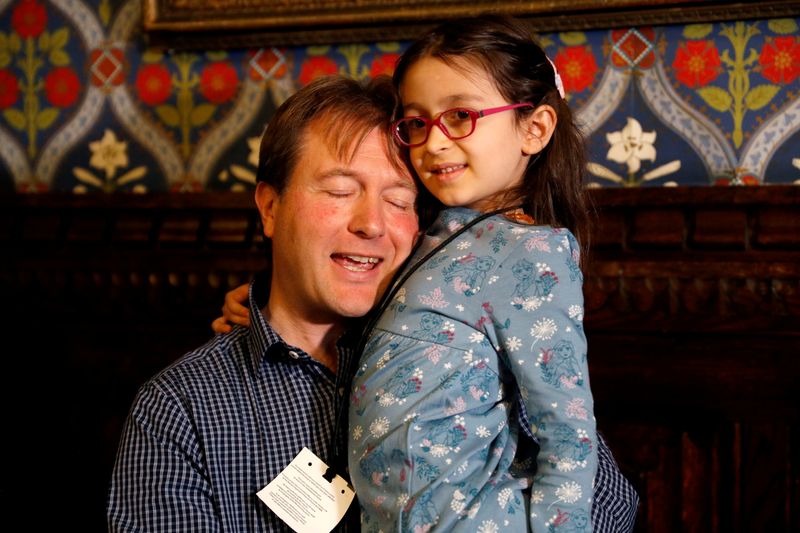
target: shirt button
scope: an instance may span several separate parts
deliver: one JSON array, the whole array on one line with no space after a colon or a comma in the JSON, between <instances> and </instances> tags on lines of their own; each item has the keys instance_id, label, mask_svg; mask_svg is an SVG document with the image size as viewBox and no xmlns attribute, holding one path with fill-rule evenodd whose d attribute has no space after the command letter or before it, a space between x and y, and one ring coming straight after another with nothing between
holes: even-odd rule
<instances>
[{"instance_id":1,"label":"shirt button","mask_svg":"<svg viewBox=\"0 0 800 533\"><path fill-rule=\"evenodd\" d=\"M339 396L343 396L344 394L344 387L340 387L338 391Z\"/></svg>"},{"instance_id":2,"label":"shirt button","mask_svg":"<svg viewBox=\"0 0 800 533\"><path fill-rule=\"evenodd\" d=\"M298 353L294 351L289 351L289 354L291 358L296 360L297 359L300 357Z\"/></svg>"}]
</instances>

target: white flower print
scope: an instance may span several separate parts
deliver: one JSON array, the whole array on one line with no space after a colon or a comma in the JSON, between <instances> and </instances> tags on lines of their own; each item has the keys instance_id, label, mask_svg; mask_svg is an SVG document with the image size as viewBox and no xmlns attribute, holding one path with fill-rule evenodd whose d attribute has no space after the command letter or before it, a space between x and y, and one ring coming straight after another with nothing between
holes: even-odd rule
<instances>
[{"instance_id":1,"label":"white flower print","mask_svg":"<svg viewBox=\"0 0 800 533\"><path fill-rule=\"evenodd\" d=\"M522 345L522 341L515 336L507 340L506 341L505 346L507 351L512 352L518 351Z\"/></svg>"},{"instance_id":2,"label":"white flower print","mask_svg":"<svg viewBox=\"0 0 800 533\"><path fill-rule=\"evenodd\" d=\"M570 472L574 470L577 466L576 462L570 459L566 458L560 458L556 463L555 468L560 472Z\"/></svg>"},{"instance_id":3,"label":"white flower print","mask_svg":"<svg viewBox=\"0 0 800 533\"><path fill-rule=\"evenodd\" d=\"M544 500L544 492L541 490L534 490L531 495L531 499L532 503L537 504L541 504Z\"/></svg>"},{"instance_id":4,"label":"white flower print","mask_svg":"<svg viewBox=\"0 0 800 533\"><path fill-rule=\"evenodd\" d=\"M403 287L398 290L396 295L394 299L399 302L401 303L405 303L406 301L406 288Z\"/></svg>"},{"instance_id":5,"label":"white flower print","mask_svg":"<svg viewBox=\"0 0 800 533\"><path fill-rule=\"evenodd\" d=\"M576 502L582 497L582 490L579 484L573 481L563 483L555 492L558 499L558 501L571 504Z\"/></svg>"},{"instance_id":6,"label":"white flower print","mask_svg":"<svg viewBox=\"0 0 800 533\"><path fill-rule=\"evenodd\" d=\"M537 310L541 305L543 303L543 299L539 297L530 297L522 301L522 306L523 310L529 312Z\"/></svg>"},{"instance_id":7,"label":"white flower print","mask_svg":"<svg viewBox=\"0 0 800 533\"><path fill-rule=\"evenodd\" d=\"M484 426L481 425L476 428L476 433L475 431L476 436L480 437L481 438L487 438L491 436L491 432Z\"/></svg>"},{"instance_id":8,"label":"white flower print","mask_svg":"<svg viewBox=\"0 0 800 533\"><path fill-rule=\"evenodd\" d=\"M382 436L388 431L389 427L389 421L387 417L381 417L374 420L370 425L369 431L373 437L377 438Z\"/></svg>"},{"instance_id":9,"label":"white flower print","mask_svg":"<svg viewBox=\"0 0 800 533\"><path fill-rule=\"evenodd\" d=\"M484 520L477 530L477 533L498 533L499 529L498 525L492 520Z\"/></svg>"},{"instance_id":10,"label":"white flower print","mask_svg":"<svg viewBox=\"0 0 800 533\"><path fill-rule=\"evenodd\" d=\"M490 277L488 283L490 285L496 282L499 278L499 276L494 275Z\"/></svg>"},{"instance_id":11,"label":"white flower print","mask_svg":"<svg viewBox=\"0 0 800 533\"><path fill-rule=\"evenodd\" d=\"M530 335L536 339L534 343L540 340L549 340L554 336L558 329L555 321L549 318L542 318L534 323L533 327L531 328Z\"/></svg>"},{"instance_id":12,"label":"white flower print","mask_svg":"<svg viewBox=\"0 0 800 533\"><path fill-rule=\"evenodd\" d=\"M107 178L109 179L115 174L117 166L123 168L128 166L127 146L127 142L118 141L114 132L108 129L106 129L101 140L88 143L92 154L89 165L95 168L105 170Z\"/></svg>"},{"instance_id":13,"label":"white flower print","mask_svg":"<svg viewBox=\"0 0 800 533\"><path fill-rule=\"evenodd\" d=\"M383 407L387 407L392 405L395 403L399 403L394 395L390 393L386 393L379 395L378 404Z\"/></svg>"},{"instance_id":14,"label":"white flower print","mask_svg":"<svg viewBox=\"0 0 800 533\"><path fill-rule=\"evenodd\" d=\"M358 425L353 428L353 430L352 435L354 440L359 440L363 434L363 430L362 426Z\"/></svg>"},{"instance_id":15,"label":"white flower print","mask_svg":"<svg viewBox=\"0 0 800 533\"><path fill-rule=\"evenodd\" d=\"M434 457L438 457L436 458L443 457L451 452L449 447L440 444L436 444L430 447L430 454Z\"/></svg>"},{"instance_id":16,"label":"white flower print","mask_svg":"<svg viewBox=\"0 0 800 533\"><path fill-rule=\"evenodd\" d=\"M451 509L456 512L461 513L465 509L466 505L466 500L464 495L457 489L453 494L450 505Z\"/></svg>"},{"instance_id":17,"label":"white flower print","mask_svg":"<svg viewBox=\"0 0 800 533\"><path fill-rule=\"evenodd\" d=\"M456 246L458 250L465 250L471 247L472 243L469 241L460 241Z\"/></svg>"},{"instance_id":18,"label":"white flower print","mask_svg":"<svg viewBox=\"0 0 800 533\"><path fill-rule=\"evenodd\" d=\"M614 162L627 164L629 173L639 172L641 160L656 161L656 151L653 145L656 138L656 131L644 132L638 120L628 116L626 125L621 131L606 133L607 141L611 146L606 157Z\"/></svg>"},{"instance_id":19,"label":"white flower print","mask_svg":"<svg viewBox=\"0 0 800 533\"><path fill-rule=\"evenodd\" d=\"M376 365L377 369L382 369L385 365L391 358L391 351L392 350L388 349L382 355L376 363Z\"/></svg>"},{"instance_id":20,"label":"white flower print","mask_svg":"<svg viewBox=\"0 0 800 533\"><path fill-rule=\"evenodd\" d=\"M402 493L397 497L396 502L396 506L398 509L402 509L407 503L409 499L409 495L406 493Z\"/></svg>"},{"instance_id":21,"label":"white flower print","mask_svg":"<svg viewBox=\"0 0 800 533\"><path fill-rule=\"evenodd\" d=\"M584 314L582 306L578 305L571 305L568 309L569 317L574 320L579 322L583 322L583 314Z\"/></svg>"},{"instance_id":22,"label":"white flower print","mask_svg":"<svg viewBox=\"0 0 800 533\"><path fill-rule=\"evenodd\" d=\"M465 308L464 307L462 304L458 304L457 306L456 304L456 309L461 312L463 312Z\"/></svg>"},{"instance_id":23,"label":"white flower print","mask_svg":"<svg viewBox=\"0 0 800 533\"><path fill-rule=\"evenodd\" d=\"M443 293L440 287L437 287L427 295L418 295L418 298L421 303L435 309L448 307L450 303L444 300Z\"/></svg>"},{"instance_id":24,"label":"white flower print","mask_svg":"<svg viewBox=\"0 0 800 533\"><path fill-rule=\"evenodd\" d=\"M474 354L472 349L471 349L467 351L463 357L463 360L465 364L471 364L473 360Z\"/></svg>"},{"instance_id":25,"label":"white flower print","mask_svg":"<svg viewBox=\"0 0 800 533\"><path fill-rule=\"evenodd\" d=\"M414 412L412 412L405 416L403 422L405 423L415 419L418 415L418 413Z\"/></svg>"},{"instance_id":26,"label":"white flower print","mask_svg":"<svg viewBox=\"0 0 800 533\"><path fill-rule=\"evenodd\" d=\"M479 343L483 341L485 337L486 336L482 333L478 332L474 332L470 334L469 339L471 343Z\"/></svg>"},{"instance_id":27,"label":"white flower print","mask_svg":"<svg viewBox=\"0 0 800 533\"><path fill-rule=\"evenodd\" d=\"M247 162L252 166L257 167L259 162L259 155L261 140L261 135L258 136L250 137L246 139L248 147L250 151Z\"/></svg>"},{"instance_id":28,"label":"white flower print","mask_svg":"<svg viewBox=\"0 0 800 533\"><path fill-rule=\"evenodd\" d=\"M520 234L528 233L529 230L525 228L517 227L512 227L511 229L511 233L515 235Z\"/></svg>"},{"instance_id":29,"label":"white flower print","mask_svg":"<svg viewBox=\"0 0 800 533\"><path fill-rule=\"evenodd\" d=\"M582 420L587 420L587 411L584 406L585 404L585 399L581 398L574 398L568 402L565 411L568 418L572 418Z\"/></svg>"},{"instance_id":30,"label":"white flower print","mask_svg":"<svg viewBox=\"0 0 800 533\"><path fill-rule=\"evenodd\" d=\"M507 506L508 502L512 495L512 491L510 488L506 488L501 490L497 497L498 503L501 508L505 508Z\"/></svg>"}]
</instances>

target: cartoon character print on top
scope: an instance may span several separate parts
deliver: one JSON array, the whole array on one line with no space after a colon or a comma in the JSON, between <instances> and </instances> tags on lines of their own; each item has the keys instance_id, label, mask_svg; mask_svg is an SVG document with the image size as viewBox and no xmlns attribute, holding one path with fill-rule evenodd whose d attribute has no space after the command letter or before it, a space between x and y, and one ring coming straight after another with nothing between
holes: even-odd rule
<instances>
[{"instance_id":1,"label":"cartoon character print on top","mask_svg":"<svg viewBox=\"0 0 800 533\"><path fill-rule=\"evenodd\" d=\"M538 273L536 266L526 259L522 259L512 266L512 272L514 276L519 282L515 287L513 295L512 305L516 308L529 310L538 308L544 301L548 301L552 299L552 291L558 282L557 276L553 272L548 269L541 269Z\"/></svg>"},{"instance_id":2,"label":"cartoon character print on top","mask_svg":"<svg viewBox=\"0 0 800 533\"><path fill-rule=\"evenodd\" d=\"M397 291L371 333L353 385L354 402L350 410L350 469L362 506L362 531L395 531L423 532L433 528L448 532L505 530L580 531L591 507L592 482L596 469L595 429L586 357L586 343L581 323L584 309L576 243L567 230L516 223L496 214L480 222L450 242L410 276ZM514 403L519 395L531 416L531 429L543 445L535 465L511 472L520 431ZM478 214L464 207L445 209L411 262L411 266Z\"/></svg>"},{"instance_id":3,"label":"cartoon character print on top","mask_svg":"<svg viewBox=\"0 0 800 533\"><path fill-rule=\"evenodd\" d=\"M452 284L455 289L467 296L472 296L479 292L484 285L486 280L487 273L493 268L496 263L495 259L489 256L476 257L472 254L468 254L458 259L443 269L444 278L447 282Z\"/></svg>"}]
</instances>

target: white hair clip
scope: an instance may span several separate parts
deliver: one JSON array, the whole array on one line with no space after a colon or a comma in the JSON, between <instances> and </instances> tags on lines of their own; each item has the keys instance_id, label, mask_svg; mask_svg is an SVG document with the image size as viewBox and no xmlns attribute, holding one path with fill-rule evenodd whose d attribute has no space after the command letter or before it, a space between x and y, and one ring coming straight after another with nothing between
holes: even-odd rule
<instances>
[{"instance_id":1,"label":"white hair clip","mask_svg":"<svg viewBox=\"0 0 800 533\"><path fill-rule=\"evenodd\" d=\"M546 58L552 67L554 74L554 78L556 87L562 99L565 99L565 92L562 79L555 65L552 60L548 57Z\"/></svg>"}]
</instances>

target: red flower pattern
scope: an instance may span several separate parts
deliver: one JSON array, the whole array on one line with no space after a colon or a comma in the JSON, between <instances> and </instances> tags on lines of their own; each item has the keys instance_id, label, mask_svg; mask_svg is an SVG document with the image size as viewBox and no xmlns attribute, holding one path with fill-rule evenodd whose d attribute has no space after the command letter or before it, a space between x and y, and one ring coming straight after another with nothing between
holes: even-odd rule
<instances>
[{"instance_id":1,"label":"red flower pattern","mask_svg":"<svg viewBox=\"0 0 800 533\"><path fill-rule=\"evenodd\" d=\"M566 91L571 92L582 92L591 86L596 76L598 69L594 56L589 46L574 46L560 49L555 58L554 62L561 77Z\"/></svg>"},{"instance_id":2,"label":"red flower pattern","mask_svg":"<svg viewBox=\"0 0 800 533\"><path fill-rule=\"evenodd\" d=\"M760 54L759 61L762 67L762 73L765 78L776 84L791 84L800 74L800 44L797 37L793 36L785 36L767 40Z\"/></svg>"},{"instance_id":3,"label":"red flower pattern","mask_svg":"<svg viewBox=\"0 0 800 533\"><path fill-rule=\"evenodd\" d=\"M268 77L276 79L281 78L287 73L287 67L285 61L275 68L281 59L273 49L261 49L250 53L251 59L251 65L249 71L249 75L252 80L257 81L264 79Z\"/></svg>"},{"instance_id":4,"label":"red flower pattern","mask_svg":"<svg viewBox=\"0 0 800 533\"><path fill-rule=\"evenodd\" d=\"M140 100L147 105L154 106L163 103L170 96L172 89L172 83L170 74L168 70L164 65L158 64L151 64L143 67L139 70L136 81L136 86Z\"/></svg>"},{"instance_id":5,"label":"red flower pattern","mask_svg":"<svg viewBox=\"0 0 800 533\"><path fill-rule=\"evenodd\" d=\"M689 41L677 49L675 60L672 65L675 70L677 79L689 88L701 87L707 85L717 78L721 71L721 61L717 50L712 41Z\"/></svg>"},{"instance_id":6,"label":"red flower pattern","mask_svg":"<svg viewBox=\"0 0 800 533\"><path fill-rule=\"evenodd\" d=\"M80 88L80 81L77 75L73 69L69 67L57 67L50 71L45 78L45 92L47 100L52 105L58 107L68 107L75 103L78 97Z\"/></svg>"},{"instance_id":7,"label":"red flower pattern","mask_svg":"<svg viewBox=\"0 0 800 533\"><path fill-rule=\"evenodd\" d=\"M17 101L19 90L19 82L15 75L7 69L0 69L0 109L4 109L13 106Z\"/></svg>"},{"instance_id":8,"label":"red flower pattern","mask_svg":"<svg viewBox=\"0 0 800 533\"><path fill-rule=\"evenodd\" d=\"M334 74L338 71L338 67L334 60L329 57L321 56L313 57L303 63L299 77L299 82L303 87L318 77Z\"/></svg>"},{"instance_id":9,"label":"red flower pattern","mask_svg":"<svg viewBox=\"0 0 800 533\"><path fill-rule=\"evenodd\" d=\"M391 75L394 73L395 68L400 56L399 54L392 53L386 54L377 57L372 61L370 76L374 78L382 74Z\"/></svg>"},{"instance_id":10,"label":"red flower pattern","mask_svg":"<svg viewBox=\"0 0 800 533\"><path fill-rule=\"evenodd\" d=\"M47 16L44 6L33 0L23 0L14 9L12 13L12 25L17 34L23 38L39 36L45 29L47 21Z\"/></svg>"},{"instance_id":11,"label":"red flower pattern","mask_svg":"<svg viewBox=\"0 0 800 533\"><path fill-rule=\"evenodd\" d=\"M221 104L227 102L236 94L239 82L237 73L235 69L230 63L224 62L218 62L207 65L203 70L200 77L200 93L210 102L216 104Z\"/></svg>"}]
</instances>

